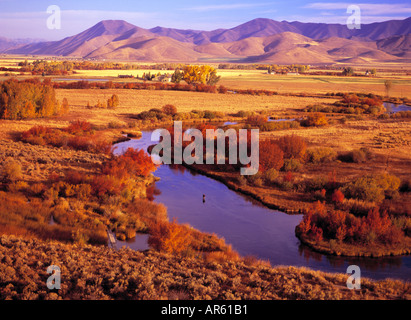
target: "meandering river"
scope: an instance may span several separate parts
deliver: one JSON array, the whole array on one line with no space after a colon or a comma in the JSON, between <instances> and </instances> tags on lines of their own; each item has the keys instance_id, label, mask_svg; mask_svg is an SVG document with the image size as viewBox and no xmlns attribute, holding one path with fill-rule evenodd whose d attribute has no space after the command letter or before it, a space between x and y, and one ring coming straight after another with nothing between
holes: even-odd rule
<instances>
[{"instance_id":1,"label":"meandering river","mask_svg":"<svg viewBox=\"0 0 411 320\"><path fill-rule=\"evenodd\" d=\"M265 260L269 260L272 265L283 265L302 266L317 270L332 272L346 273L347 267L353 264L360 266L362 276L375 279L392 278L411 280L411 256L376 258L348 258L324 255L316 252L302 244L296 237L294 231L303 215L288 215L282 212L269 209L251 198L231 190L222 183L187 169L181 166L161 165L154 174L162 180L155 183L161 194L156 196L154 201L166 205L170 219L175 217L179 223L187 223L199 230L216 234L221 237L237 251L242 255L252 255ZM120 154L130 147L147 150L148 146L155 143L151 141L151 131L145 131L140 139L135 139L117 144L115 153ZM119 242L119 246L126 245L137 250L147 249L147 235L139 235L131 242ZM202 201L205 194L205 202Z\"/></svg>"}]
</instances>

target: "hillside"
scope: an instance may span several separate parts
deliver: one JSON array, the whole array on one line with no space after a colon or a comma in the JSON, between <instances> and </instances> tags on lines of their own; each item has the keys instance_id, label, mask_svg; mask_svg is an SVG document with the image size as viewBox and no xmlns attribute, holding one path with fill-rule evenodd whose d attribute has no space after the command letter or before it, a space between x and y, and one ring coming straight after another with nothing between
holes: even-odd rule
<instances>
[{"instance_id":1,"label":"hillside","mask_svg":"<svg viewBox=\"0 0 411 320\"><path fill-rule=\"evenodd\" d=\"M378 49L397 56L402 57L406 57L411 58L411 34L406 35L396 36L395 36L380 40L376 42Z\"/></svg>"},{"instance_id":2,"label":"hillside","mask_svg":"<svg viewBox=\"0 0 411 320\"><path fill-rule=\"evenodd\" d=\"M152 251L140 252L127 249L115 250L103 247L65 245L57 242L42 242L38 240L26 240L10 236L0 236L0 299L91 299L95 300L106 299L136 299L140 300L177 299L215 299L255 299L259 300L288 299L409 299L410 284L395 280L373 281L361 278L361 290L350 290L346 288L347 275L318 272L304 268L286 267L272 267L250 260L218 263L199 259L184 258ZM62 278L60 291L50 292L46 287L46 281L49 276L46 271L49 265L60 265Z\"/></svg>"},{"instance_id":3,"label":"hillside","mask_svg":"<svg viewBox=\"0 0 411 320\"><path fill-rule=\"evenodd\" d=\"M121 59L147 61L196 61L200 55L193 50L193 45L180 42L168 37L156 37L140 36L142 37L131 38L120 40L115 40L85 55L86 58L107 59Z\"/></svg>"}]
</instances>

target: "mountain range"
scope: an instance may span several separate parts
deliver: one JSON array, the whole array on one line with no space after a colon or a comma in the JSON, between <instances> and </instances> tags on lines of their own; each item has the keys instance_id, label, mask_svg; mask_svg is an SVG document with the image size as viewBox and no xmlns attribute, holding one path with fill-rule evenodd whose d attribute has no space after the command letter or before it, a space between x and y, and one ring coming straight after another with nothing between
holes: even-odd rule
<instances>
[{"instance_id":1,"label":"mountain range","mask_svg":"<svg viewBox=\"0 0 411 320\"><path fill-rule=\"evenodd\" d=\"M291 64L298 63L313 64L342 62L347 63L386 62L396 61L411 62L411 18L360 25L361 29L349 30L346 25L334 24L276 21L268 19L255 19L230 29L219 29L211 31L187 30L159 27L148 29L141 28L122 20L105 20L78 34L58 41L39 42L27 44L17 44L10 41L0 41L0 52L16 54L67 56L98 59L125 60L161 62L231 61L240 62L264 62L282 64Z\"/></svg>"}]
</instances>

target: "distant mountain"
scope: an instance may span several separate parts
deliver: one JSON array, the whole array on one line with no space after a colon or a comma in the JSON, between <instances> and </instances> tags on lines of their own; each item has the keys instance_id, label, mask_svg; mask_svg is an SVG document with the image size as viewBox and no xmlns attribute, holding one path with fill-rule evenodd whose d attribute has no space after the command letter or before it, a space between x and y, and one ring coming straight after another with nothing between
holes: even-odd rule
<instances>
[{"instance_id":1,"label":"distant mountain","mask_svg":"<svg viewBox=\"0 0 411 320\"><path fill-rule=\"evenodd\" d=\"M319 39L333 37L348 38L359 38L371 40L377 40L389 37L395 35L405 35L411 33L411 17L404 20L393 20L368 24L362 24L360 29L349 30L346 25L338 24L313 23L291 22L283 21L279 22L271 19L259 18L250 21L230 29L221 29L210 31L181 30L168 28L162 28L158 27L150 30L152 32L159 35L171 37L179 41L190 41L196 44L205 44L211 42L221 43L222 42L230 42L244 39L250 37L263 37L286 32L291 32L299 34L315 39Z\"/></svg>"},{"instance_id":2,"label":"distant mountain","mask_svg":"<svg viewBox=\"0 0 411 320\"><path fill-rule=\"evenodd\" d=\"M37 42L39 42L42 40L32 39L28 39L30 38L24 39L9 39L4 37L0 37L0 53L4 51L8 50L12 48L20 46L25 44Z\"/></svg>"},{"instance_id":3,"label":"distant mountain","mask_svg":"<svg viewBox=\"0 0 411 320\"><path fill-rule=\"evenodd\" d=\"M41 55L75 56L87 58L150 61L171 61L192 62L211 58L215 60L223 61L235 59L240 62L301 63L315 64L354 61L393 61L410 58L411 18L403 20L395 20L364 25L358 30L349 30L345 25L278 21L267 19L255 19L230 29L219 29L211 31L187 30L159 27L143 29L121 20L110 20L102 21L90 28L76 35L61 40L23 45L7 50L6 53Z\"/></svg>"},{"instance_id":4,"label":"distant mountain","mask_svg":"<svg viewBox=\"0 0 411 320\"><path fill-rule=\"evenodd\" d=\"M63 40L38 43L25 45L8 51L12 53L42 55L59 55L66 56L70 55L75 56L84 56L110 42L121 34L125 34L132 31L136 34L140 28L137 27L124 21L116 20L106 20L98 23L92 27L74 36L64 38ZM143 29L142 34L146 33L145 29Z\"/></svg>"}]
</instances>

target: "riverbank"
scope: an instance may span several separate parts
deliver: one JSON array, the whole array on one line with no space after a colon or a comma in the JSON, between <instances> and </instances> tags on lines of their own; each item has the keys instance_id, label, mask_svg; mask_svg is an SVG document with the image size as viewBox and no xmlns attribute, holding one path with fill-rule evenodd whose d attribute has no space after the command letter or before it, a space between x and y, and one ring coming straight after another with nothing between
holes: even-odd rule
<instances>
[{"instance_id":1,"label":"riverbank","mask_svg":"<svg viewBox=\"0 0 411 320\"><path fill-rule=\"evenodd\" d=\"M407 244L402 244L394 246L389 247L385 246L380 246L373 244L366 246L366 251L364 251L364 247L335 242L327 241L322 241L318 242L311 239L303 235L296 232L296 236L301 242L317 252L330 255L350 257L362 257L377 258L389 256L398 256L407 255L411 254L411 241L407 241Z\"/></svg>"}]
</instances>

